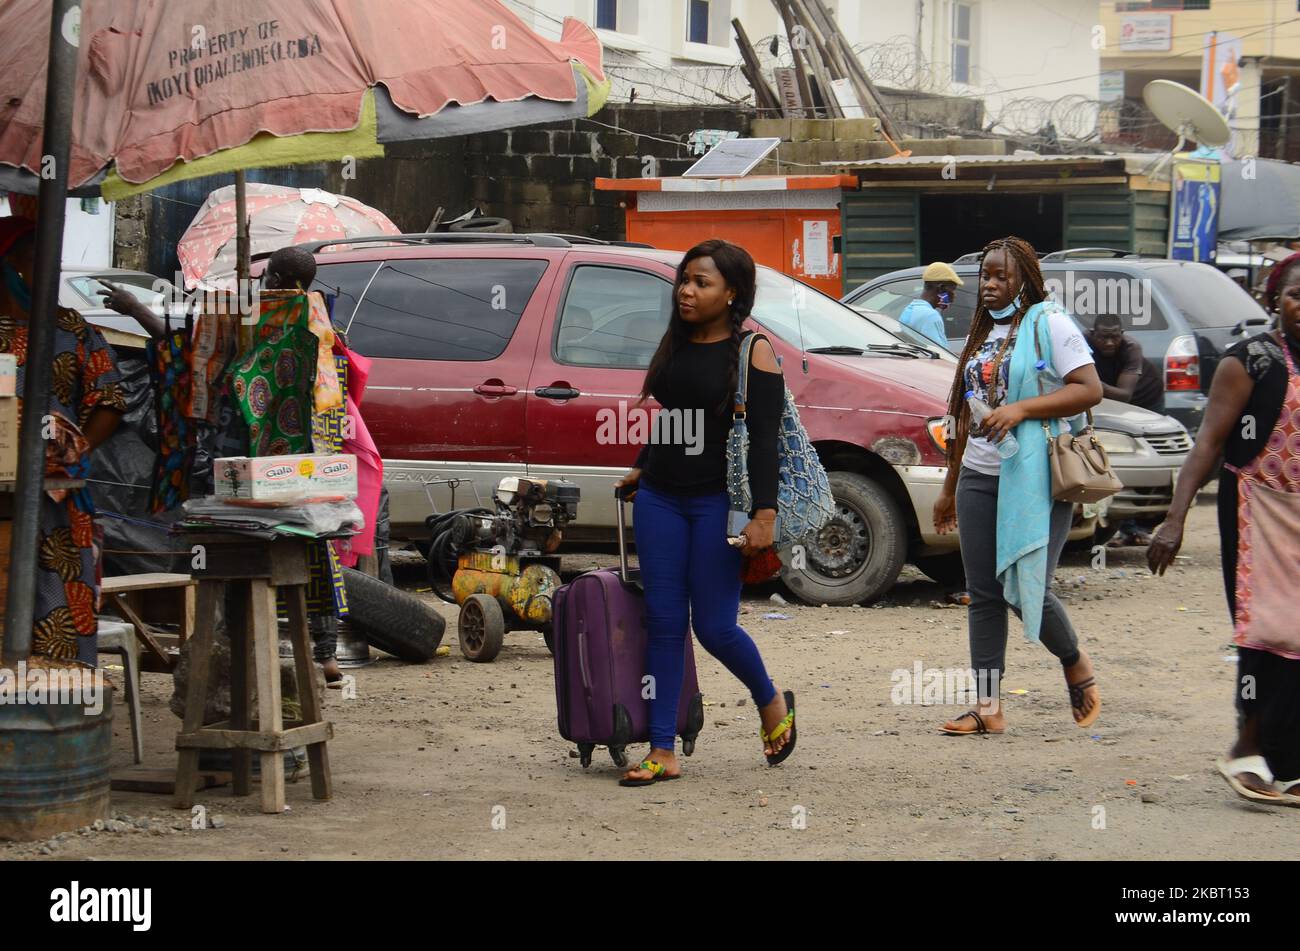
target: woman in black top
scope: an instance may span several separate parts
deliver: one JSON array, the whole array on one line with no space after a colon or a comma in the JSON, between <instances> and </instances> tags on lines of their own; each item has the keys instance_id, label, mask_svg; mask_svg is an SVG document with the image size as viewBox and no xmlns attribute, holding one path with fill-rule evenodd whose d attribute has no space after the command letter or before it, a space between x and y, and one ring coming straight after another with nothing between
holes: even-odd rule
<instances>
[{"instance_id":1,"label":"woman in black top","mask_svg":"<svg viewBox=\"0 0 1300 951\"><path fill-rule=\"evenodd\" d=\"M1237 794L1253 801L1300 805L1300 629L1294 610L1297 579L1300 575L1300 368L1300 253L1277 264L1268 283L1267 304L1278 313L1278 327L1230 347L1215 372L1204 417L1195 446L1183 468L1171 508L1152 538L1147 557L1153 573L1164 574L1180 550L1186 513L1220 456L1224 459L1218 482L1218 510L1225 589L1238 652L1239 676L1236 693L1238 736L1228 756L1216 765Z\"/></svg>"},{"instance_id":2,"label":"woman in black top","mask_svg":"<svg viewBox=\"0 0 1300 951\"><path fill-rule=\"evenodd\" d=\"M662 406L652 442L641 451L635 467L617 484L634 489L636 542L647 605L648 646L647 669L651 678L651 753L625 774L622 785L644 785L681 775L675 749L675 728L688 639L692 626L700 643L747 685L760 713L765 755L773 766L794 749L794 694L775 689L755 645L738 623L742 558L772 547L777 507L778 459L777 439L785 385L770 342L759 336L752 347L746 415L750 436L748 468L754 505L739 548L729 544L725 448L738 381L742 328L753 307L756 282L754 261L742 247L711 239L688 251L678 269L670 324L647 371L641 400L653 396ZM675 428L676 438L660 438Z\"/></svg>"}]
</instances>

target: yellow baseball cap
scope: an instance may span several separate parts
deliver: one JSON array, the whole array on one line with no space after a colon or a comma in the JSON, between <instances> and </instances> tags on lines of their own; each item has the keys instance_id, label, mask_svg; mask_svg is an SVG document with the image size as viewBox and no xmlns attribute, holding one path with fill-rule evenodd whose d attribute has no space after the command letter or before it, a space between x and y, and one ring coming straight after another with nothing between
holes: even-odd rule
<instances>
[{"instance_id":1,"label":"yellow baseball cap","mask_svg":"<svg viewBox=\"0 0 1300 951\"><path fill-rule=\"evenodd\" d=\"M935 262L927 266L923 274L923 282L950 282L960 286L964 286L964 282L949 264L942 262Z\"/></svg>"}]
</instances>

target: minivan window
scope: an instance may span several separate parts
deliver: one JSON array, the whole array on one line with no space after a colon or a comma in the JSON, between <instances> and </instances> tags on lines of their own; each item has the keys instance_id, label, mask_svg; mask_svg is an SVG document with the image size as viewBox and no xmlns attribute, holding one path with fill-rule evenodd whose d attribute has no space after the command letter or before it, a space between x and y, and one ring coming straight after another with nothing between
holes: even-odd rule
<instances>
[{"instance_id":1,"label":"minivan window","mask_svg":"<svg viewBox=\"0 0 1300 951\"><path fill-rule=\"evenodd\" d=\"M333 295L335 299L333 312L334 326L346 329L357 309L357 304L379 265L376 261L361 261L348 264L322 264L316 270L316 279L308 290L319 291L327 297Z\"/></svg>"},{"instance_id":2,"label":"minivan window","mask_svg":"<svg viewBox=\"0 0 1300 951\"><path fill-rule=\"evenodd\" d=\"M161 307L176 291L167 281L141 274L107 274L100 277L77 277L67 281L91 306L102 307L105 288L99 283L101 279L117 285L128 292L140 302L151 307ZM163 294L155 289L155 285L160 283L168 289Z\"/></svg>"},{"instance_id":3,"label":"minivan window","mask_svg":"<svg viewBox=\"0 0 1300 951\"><path fill-rule=\"evenodd\" d=\"M1220 271L1208 264L1188 262L1172 263L1151 266L1148 270L1154 280L1158 281L1161 289L1193 328L1232 327L1244 319L1266 317L1263 310L1244 289Z\"/></svg>"},{"instance_id":4,"label":"minivan window","mask_svg":"<svg viewBox=\"0 0 1300 951\"><path fill-rule=\"evenodd\" d=\"M642 271L607 266L583 265L575 270L567 292L554 344L555 359L560 363L602 367L647 368L667 328L671 314L672 286L670 282Z\"/></svg>"},{"instance_id":5,"label":"minivan window","mask_svg":"<svg viewBox=\"0 0 1300 951\"><path fill-rule=\"evenodd\" d=\"M1072 267L1046 267L1043 273L1045 285L1050 294L1072 315L1083 329L1089 330L1101 314L1112 314L1120 318L1123 332L1167 330L1167 319L1154 295L1151 270L1145 269L1134 271L1081 269Z\"/></svg>"},{"instance_id":6,"label":"minivan window","mask_svg":"<svg viewBox=\"0 0 1300 951\"><path fill-rule=\"evenodd\" d=\"M767 329L791 345L808 350L825 347L846 346L866 348L873 345L900 345L900 339L866 320L851 308L789 277L765 267L759 267L757 277L757 290L753 317Z\"/></svg>"},{"instance_id":7,"label":"minivan window","mask_svg":"<svg viewBox=\"0 0 1300 951\"><path fill-rule=\"evenodd\" d=\"M548 264L545 260L472 258L466 259L400 259L386 262L370 286L348 329L349 344L367 357L451 361L484 361L494 359L504 351Z\"/></svg>"},{"instance_id":8,"label":"minivan window","mask_svg":"<svg viewBox=\"0 0 1300 951\"><path fill-rule=\"evenodd\" d=\"M925 284L919 276L891 281L853 299L851 305L898 319L908 304L919 297ZM945 335L949 340L966 338L977 302L976 282L968 276L963 279L966 283L955 290L951 304L941 312L944 323Z\"/></svg>"}]
</instances>

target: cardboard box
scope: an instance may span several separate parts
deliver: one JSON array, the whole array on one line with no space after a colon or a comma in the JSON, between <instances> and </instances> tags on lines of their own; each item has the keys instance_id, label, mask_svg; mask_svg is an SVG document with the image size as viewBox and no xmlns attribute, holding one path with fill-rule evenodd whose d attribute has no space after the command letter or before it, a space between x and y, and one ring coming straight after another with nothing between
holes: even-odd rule
<instances>
[{"instance_id":1,"label":"cardboard box","mask_svg":"<svg viewBox=\"0 0 1300 951\"><path fill-rule=\"evenodd\" d=\"M19 442L19 419L18 408L19 400L12 396L0 398L0 482L11 482L16 480Z\"/></svg>"},{"instance_id":2,"label":"cardboard box","mask_svg":"<svg viewBox=\"0 0 1300 951\"><path fill-rule=\"evenodd\" d=\"M326 496L355 498L358 490L358 470L356 456L348 454L328 455L301 454L263 457L232 457L216 459L215 497L257 501L291 502Z\"/></svg>"},{"instance_id":3,"label":"cardboard box","mask_svg":"<svg viewBox=\"0 0 1300 951\"><path fill-rule=\"evenodd\" d=\"M0 354L0 397L12 397L16 396L17 372L17 363L16 356L12 354Z\"/></svg>"}]
</instances>

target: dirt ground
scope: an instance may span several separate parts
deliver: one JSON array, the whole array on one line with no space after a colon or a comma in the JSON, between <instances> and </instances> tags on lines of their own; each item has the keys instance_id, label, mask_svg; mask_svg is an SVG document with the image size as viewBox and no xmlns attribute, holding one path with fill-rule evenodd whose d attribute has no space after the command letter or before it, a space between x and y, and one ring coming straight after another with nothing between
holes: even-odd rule
<instances>
[{"instance_id":1,"label":"dirt ground","mask_svg":"<svg viewBox=\"0 0 1300 951\"><path fill-rule=\"evenodd\" d=\"M386 658L356 670L356 700L328 690L334 799L315 803L305 779L288 786L286 815L261 815L256 797L235 800L227 787L200 792L210 828L196 831L166 796L114 792L115 828L0 849L0 858L186 859L253 858L725 858L1292 859L1299 811L1254 806L1236 798L1212 768L1233 737L1233 650L1221 582L1212 496L1204 492L1190 520L1187 543L1173 575L1157 580L1146 570L1144 549L1109 550L1107 567L1094 570L1090 555L1068 553L1056 579L1084 645L1093 656L1104 702L1100 721L1087 731L1073 725L1059 665L1042 647L1027 644L1013 620L1005 687L1009 730L1001 737L946 737L935 730L956 708L891 703L894 670L968 665L965 610L932 606L945 592L910 568L885 603L868 608L780 606L757 594L747 597L742 621L753 634L778 685L797 692L800 730L797 752L781 768L769 769L761 758L754 705L720 664L698 650L700 683L708 701L706 727L681 781L640 789L618 788L618 773L602 749L586 772L556 731L552 660L538 634L510 634L496 663L477 665L460 658L452 606L445 606L451 655L417 667ZM170 679L145 675L146 766L172 766L178 721L167 709ZM129 733L122 717L115 726L114 766L130 766Z\"/></svg>"}]
</instances>

